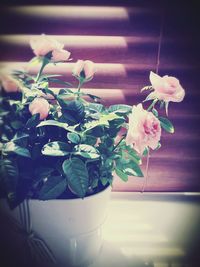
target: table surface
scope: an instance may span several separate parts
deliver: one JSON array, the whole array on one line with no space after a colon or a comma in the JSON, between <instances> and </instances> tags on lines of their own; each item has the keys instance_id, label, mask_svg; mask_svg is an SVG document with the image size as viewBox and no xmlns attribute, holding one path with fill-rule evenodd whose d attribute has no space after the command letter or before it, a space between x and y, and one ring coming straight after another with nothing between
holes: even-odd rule
<instances>
[{"instance_id":1,"label":"table surface","mask_svg":"<svg viewBox=\"0 0 200 267\"><path fill-rule=\"evenodd\" d=\"M104 241L102 249L97 259L89 267L144 267L191 267L200 266L198 248L200 244L200 200L200 194L185 193L175 194L171 193L165 194L147 193L143 194L137 193L112 193L108 209L108 216L102 228L102 233Z\"/></svg>"}]
</instances>

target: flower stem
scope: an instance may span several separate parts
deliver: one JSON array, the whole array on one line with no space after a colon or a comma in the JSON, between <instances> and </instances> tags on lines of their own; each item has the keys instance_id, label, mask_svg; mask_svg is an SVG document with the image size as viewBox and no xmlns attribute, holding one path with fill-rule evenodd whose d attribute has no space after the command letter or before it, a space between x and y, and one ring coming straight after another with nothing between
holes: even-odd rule
<instances>
[{"instance_id":1,"label":"flower stem","mask_svg":"<svg viewBox=\"0 0 200 267\"><path fill-rule=\"evenodd\" d=\"M37 81L39 80L41 75L44 68L49 62L50 61L45 59L47 58L43 58L42 64L40 69L37 75L35 82L39 82Z\"/></svg>"},{"instance_id":2,"label":"flower stem","mask_svg":"<svg viewBox=\"0 0 200 267\"><path fill-rule=\"evenodd\" d=\"M154 107L158 100L159 99L154 99L150 106L148 107L147 111L149 111Z\"/></svg>"},{"instance_id":3,"label":"flower stem","mask_svg":"<svg viewBox=\"0 0 200 267\"><path fill-rule=\"evenodd\" d=\"M145 174L145 178L144 176L145 180L143 184L141 192L143 193L147 185L148 176L149 166L150 153L148 148L147 157L146 165Z\"/></svg>"},{"instance_id":4,"label":"flower stem","mask_svg":"<svg viewBox=\"0 0 200 267\"><path fill-rule=\"evenodd\" d=\"M81 87L84 82L83 80L79 80L79 82L77 90L77 99L81 98L80 97L80 93Z\"/></svg>"},{"instance_id":5,"label":"flower stem","mask_svg":"<svg viewBox=\"0 0 200 267\"><path fill-rule=\"evenodd\" d=\"M124 135L121 139L116 145L113 149L114 152L115 150L125 138L125 137Z\"/></svg>"}]
</instances>

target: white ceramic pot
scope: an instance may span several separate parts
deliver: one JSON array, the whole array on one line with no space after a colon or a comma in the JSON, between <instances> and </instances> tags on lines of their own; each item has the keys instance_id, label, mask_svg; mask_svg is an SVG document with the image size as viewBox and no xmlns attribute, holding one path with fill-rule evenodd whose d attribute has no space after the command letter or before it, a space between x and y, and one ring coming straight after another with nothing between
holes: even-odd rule
<instances>
[{"instance_id":1,"label":"white ceramic pot","mask_svg":"<svg viewBox=\"0 0 200 267\"><path fill-rule=\"evenodd\" d=\"M94 195L86 197L83 199L60 199L44 201L38 200L29 200L26 204L19 207L12 211L7 210L7 214L16 220L18 224L22 223L22 227L26 229L28 242L29 246L33 253L33 258L38 258L38 266L40 261L42 267L42 258L45 262L45 267L47 262L46 258L51 258L50 262L50 266L79 266L83 267L92 262L98 254L102 245L101 227L105 220L107 206L111 190L111 187L107 187L105 190ZM42 255L36 255L36 253L40 254ZM47 257L43 257L45 254ZM28 211L26 210L28 206Z\"/></svg>"}]
</instances>

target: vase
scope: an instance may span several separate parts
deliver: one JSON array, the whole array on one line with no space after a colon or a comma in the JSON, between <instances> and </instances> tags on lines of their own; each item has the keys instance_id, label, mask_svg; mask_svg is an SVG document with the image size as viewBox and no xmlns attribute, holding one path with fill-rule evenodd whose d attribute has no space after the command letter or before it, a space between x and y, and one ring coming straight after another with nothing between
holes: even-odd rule
<instances>
[{"instance_id":1,"label":"vase","mask_svg":"<svg viewBox=\"0 0 200 267\"><path fill-rule=\"evenodd\" d=\"M82 266L80 267L86 266L93 262L99 253L103 242L101 234L101 229L106 217L106 212L111 190L110 186L95 195L88 196L83 199L56 199L43 201L43 200L32 199L26 200L16 208L13 210L9 210L6 201L1 201L1 212L6 213L7 220L12 222L10 227L15 228L23 240L23 245L26 244L26 250L29 250L27 262L34 262L36 266L57 266L61 267Z\"/></svg>"}]
</instances>

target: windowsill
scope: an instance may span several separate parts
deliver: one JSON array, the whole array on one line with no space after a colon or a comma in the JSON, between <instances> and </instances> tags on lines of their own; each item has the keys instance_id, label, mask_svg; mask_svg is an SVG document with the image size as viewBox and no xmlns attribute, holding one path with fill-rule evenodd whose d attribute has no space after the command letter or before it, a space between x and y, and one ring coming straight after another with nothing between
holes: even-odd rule
<instances>
[{"instance_id":1,"label":"windowsill","mask_svg":"<svg viewBox=\"0 0 200 267\"><path fill-rule=\"evenodd\" d=\"M100 267L104 266L111 267L135 267L148 266L161 267L165 267L169 266L174 267L182 266L183 262L187 266L197 266L199 260L198 249L200 242L199 234L200 216L200 193L131 193L133 192L120 193L112 192L111 199L108 210L108 216L102 230L104 241L103 247L101 253L96 261L90 267Z\"/></svg>"}]
</instances>

